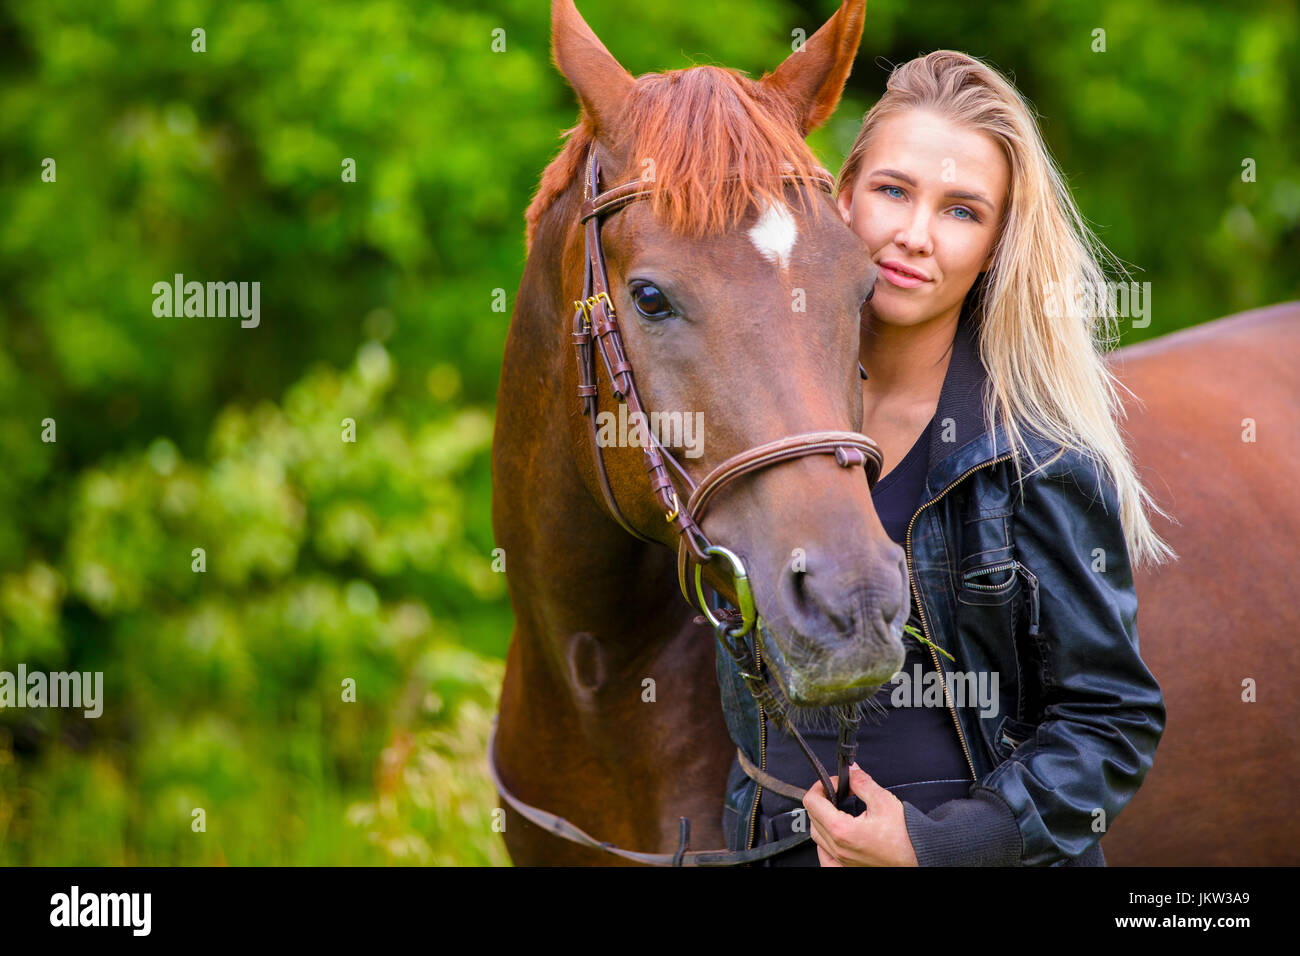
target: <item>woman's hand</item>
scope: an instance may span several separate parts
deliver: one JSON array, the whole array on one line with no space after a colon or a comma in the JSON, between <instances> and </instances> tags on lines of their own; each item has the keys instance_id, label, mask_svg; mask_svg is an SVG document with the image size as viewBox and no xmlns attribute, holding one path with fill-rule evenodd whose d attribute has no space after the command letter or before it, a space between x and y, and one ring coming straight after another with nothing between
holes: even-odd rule
<instances>
[{"instance_id":1,"label":"woman's hand","mask_svg":"<svg viewBox=\"0 0 1300 956\"><path fill-rule=\"evenodd\" d=\"M849 789L866 804L867 809L856 817L837 810L827 798L819 781L804 796L803 802L812 826L812 839L816 843L821 866L919 866L907 832L902 803L889 791L881 787L855 763L850 768Z\"/></svg>"}]
</instances>

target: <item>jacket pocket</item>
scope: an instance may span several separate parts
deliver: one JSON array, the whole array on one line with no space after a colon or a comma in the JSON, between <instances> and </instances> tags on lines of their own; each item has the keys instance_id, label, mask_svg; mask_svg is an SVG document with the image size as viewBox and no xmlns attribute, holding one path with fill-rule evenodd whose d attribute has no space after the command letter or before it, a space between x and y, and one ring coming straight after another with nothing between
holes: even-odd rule
<instances>
[{"instance_id":1,"label":"jacket pocket","mask_svg":"<svg viewBox=\"0 0 1300 956\"><path fill-rule=\"evenodd\" d=\"M994 748L996 753L1000 760L1007 760L1017 748L1035 735L1036 725L1006 716L999 725L995 735Z\"/></svg>"},{"instance_id":2,"label":"jacket pocket","mask_svg":"<svg viewBox=\"0 0 1300 956\"><path fill-rule=\"evenodd\" d=\"M1018 560L1009 556L998 560L990 561L962 571L957 596L960 602L972 605L1004 605L1023 591L1021 581L1028 585L1028 607L1029 611L1028 634L1035 637L1039 632L1039 601L1037 576Z\"/></svg>"}]
</instances>

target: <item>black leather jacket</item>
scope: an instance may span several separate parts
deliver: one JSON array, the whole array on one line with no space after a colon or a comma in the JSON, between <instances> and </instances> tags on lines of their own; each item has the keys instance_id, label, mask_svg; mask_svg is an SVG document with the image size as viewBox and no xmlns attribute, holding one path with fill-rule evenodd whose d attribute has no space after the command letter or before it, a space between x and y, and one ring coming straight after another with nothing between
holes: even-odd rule
<instances>
[{"instance_id":1,"label":"black leather jacket","mask_svg":"<svg viewBox=\"0 0 1300 956\"><path fill-rule=\"evenodd\" d=\"M944 803L926 815L904 800L907 829L920 865L1105 865L1098 841L1136 792L1149 770L1167 718L1160 688L1139 655L1136 594L1114 486L1088 458L1027 434L1038 461L1057 460L1023 482L1023 496L1015 494L1016 476L1001 422L991 434L982 420L981 395L987 376L967 314L959 322L932 432L925 496L909 527L907 542L914 615L920 617L926 637L954 656L955 663L926 648L944 678L944 693L973 781L967 798ZM765 743L759 713L730 656L719 649L717 664L724 710L734 742L761 768ZM753 847L759 788L733 761L724 808L724 827L730 849ZM952 672L998 674L997 710L953 706Z\"/></svg>"}]
</instances>

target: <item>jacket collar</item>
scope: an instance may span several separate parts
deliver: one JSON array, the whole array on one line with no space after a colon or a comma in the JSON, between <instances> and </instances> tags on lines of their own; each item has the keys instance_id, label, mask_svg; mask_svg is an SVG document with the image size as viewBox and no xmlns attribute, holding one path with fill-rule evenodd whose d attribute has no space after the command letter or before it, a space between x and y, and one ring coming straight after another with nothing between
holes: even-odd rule
<instances>
[{"instance_id":1,"label":"jacket collar","mask_svg":"<svg viewBox=\"0 0 1300 956\"><path fill-rule=\"evenodd\" d=\"M983 415L983 394L988 381L988 374L979 352L978 334L974 316L967 310L963 310L957 325L949 361L930 434L927 495L932 497L969 469L988 462L1009 452L1011 448L1000 418L993 431L988 431ZM1021 429L1036 455L1041 447L1032 430Z\"/></svg>"}]
</instances>

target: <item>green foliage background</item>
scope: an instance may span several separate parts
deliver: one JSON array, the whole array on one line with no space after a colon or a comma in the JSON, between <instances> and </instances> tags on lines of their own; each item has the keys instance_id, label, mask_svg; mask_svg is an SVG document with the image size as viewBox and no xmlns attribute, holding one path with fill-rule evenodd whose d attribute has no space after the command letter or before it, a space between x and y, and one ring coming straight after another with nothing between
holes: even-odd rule
<instances>
[{"instance_id":1,"label":"green foliage background","mask_svg":"<svg viewBox=\"0 0 1300 956\"><path fill-rule=\"evenodd\" d=\"M524 261L522 212L577 105L549 59L549 5L541 0L438 1L30 0L0 7L0 600L0 669L103 671L104 715L93 721L72 710L0 710L0 864L134 864L505 863L482 757L512 623L502 577L491 570L489 442L497 375L510 312L493 311L494 289L513 299ZM840 111L809 142L835 171L893 64L942 46L966 50L1007 71L1033 102L1084 213L1153 293L1153 324L1126 342L1300 295L1300 66L1297 4L1112 0L1089 3L870 0L862 48ZM583 2L582 14L632 74L712 62L762 75L789 53L793 29L813 33L838 4L765 0ZM173 277L261 282L261 326L244 330L236 319L155 318L152 285ZM356 420L357 443L340 441L343 418ZM357 182L340 181L343 158L356 159ZM1244 158L1256 160L1257 182L1241 181ZM57 161L57 181L41 181L44 158ZM206 53L190 48L196 27L206 30ZM192 572L192 549L202 547L207 571ZM191 830L193 809L205 810L206 832ZM1093 52L1094 28L1106 30L1106 52ZM347 678L356 681L356 703L341 700ZM50 418L58 441L41 440Z\"/></svg>"}]
</instances>

